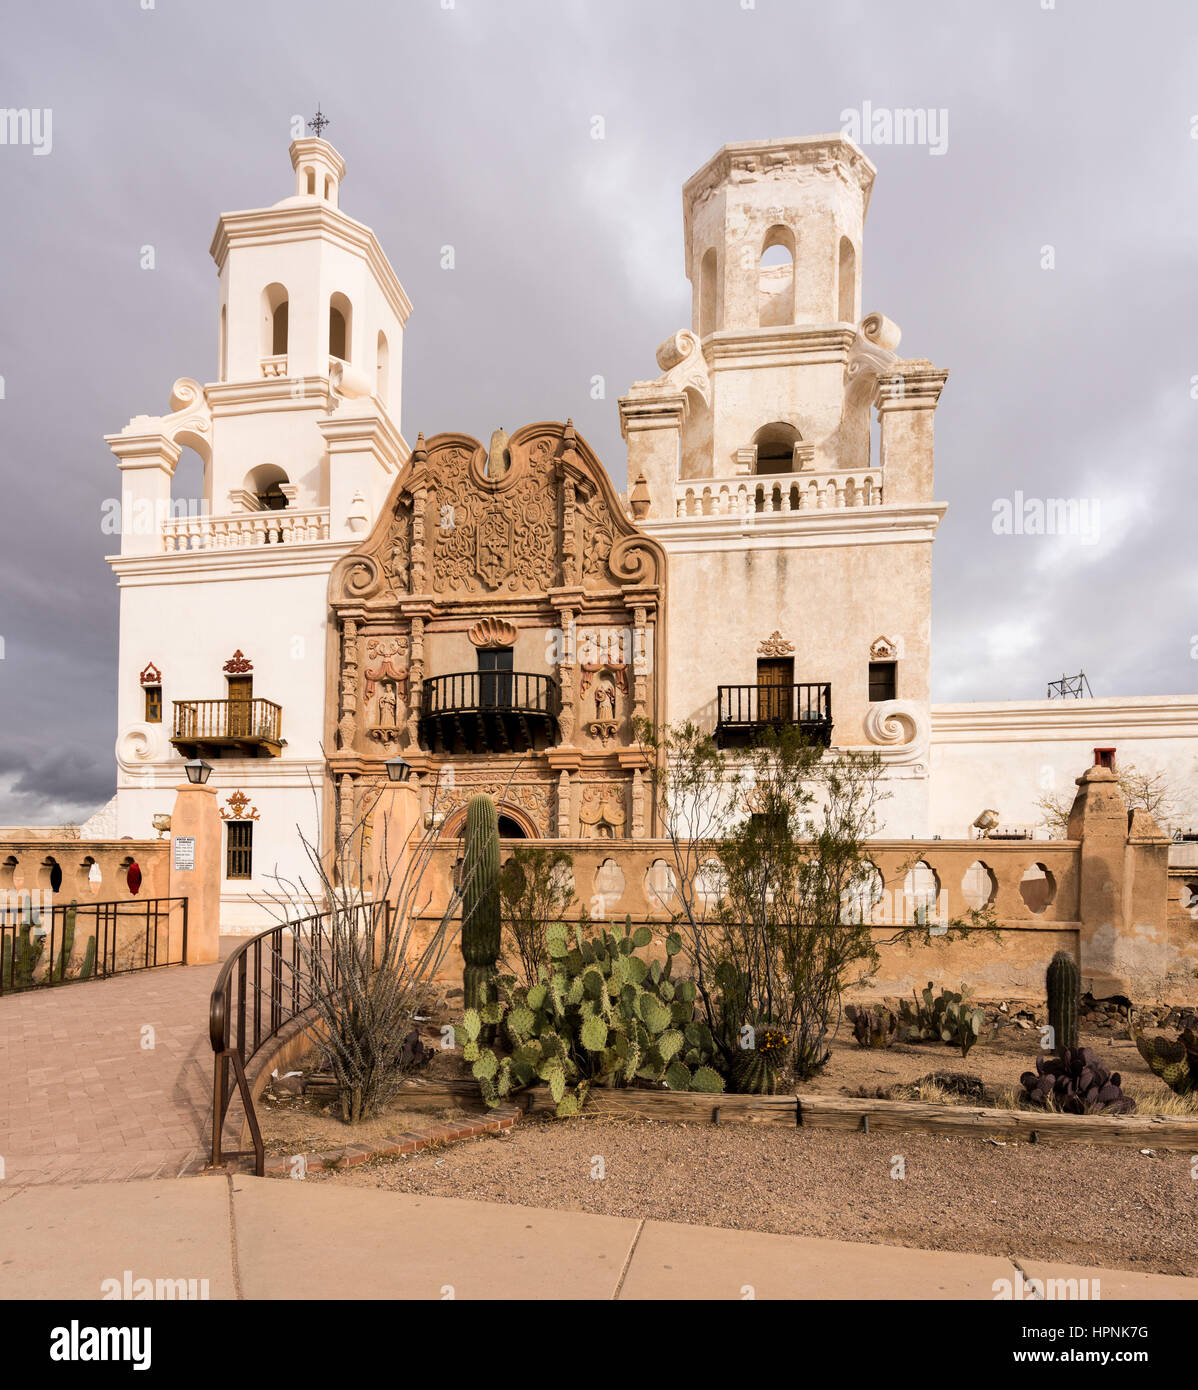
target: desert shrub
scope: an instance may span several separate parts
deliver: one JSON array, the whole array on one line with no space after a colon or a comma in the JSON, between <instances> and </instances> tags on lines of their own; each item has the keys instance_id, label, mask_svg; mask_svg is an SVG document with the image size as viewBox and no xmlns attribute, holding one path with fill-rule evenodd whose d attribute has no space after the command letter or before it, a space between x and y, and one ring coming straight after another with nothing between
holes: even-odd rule
<instances>
[{"instance_id":1,"label":"desert shrub","mask_svg":"<svg viewBox=\"0 0 1198 1390\"><path fill-rule=\"evenodd\" d=\"M828 749L805 740L799 729L770 730L750 749L727 753L697 727L687 723L657 732L643 720L636 726L641 745L651 757L659 820L671 843L676 887L675 920L699 995L699 1005L714 1036L724 1074L733 1077L743 1039L765 1024L775 1024L790 1040L789 1066L798 1080L811 1076L829 1057L828 1039L839 1022L844 989L867 982L877 972L879 945L910 941L947 942L970 930L994 930L992 909L971 913L967 922L905 924L891 931L885 942L876 941L867 906L873 904L878 874L868 856L868 840L876 831L882 764L877 754ZM719 865L720 893L711 893L708 867L714 855Z\"/></svg>"},{"instance_id":2,"label":"desert shrub","mask_svg":"<svg viewBox=\"0 0 1198 1390\"><path fill-rule=\"evenodd\" d=\"M546 931L551 924L564 918L574 900L571 873L574 859L564 851L522 844L509 856L500 873L499 888L503 923L502 962L505 972L514 975L521 984L529 985L536 982L539 969L550 962L546 947Z\"/></svg>"},{"instance_id":3,"label":"desert shrub","mask_svg":"<svg viewBox=\"0 0 1198 1390\"><path fill-rule=\"evenodd\" d=\"M283 983L310 998L317 1024L312 1037L323 1068L336 1082L341 1119L350 1125L371 1118L384 1109L406 1076L426 1060L426 1051L412 1031L438 995L434 981L452 942L460 895L456 889L430 933L416 932L429 897L423 881L439 834L439 819L420 838L412 840L399 877L388 867L396 857L388 852L385 823L373 826L381 877L365 890L371 863L371 823L382 789L368 786L356 797L352 822L337 834L330 857L300 830L301 842L311 866L311 878L292 881L275 876L276 890L265 895L263 905L295 932L296 980Z\"/></svg>"}]
</instances>

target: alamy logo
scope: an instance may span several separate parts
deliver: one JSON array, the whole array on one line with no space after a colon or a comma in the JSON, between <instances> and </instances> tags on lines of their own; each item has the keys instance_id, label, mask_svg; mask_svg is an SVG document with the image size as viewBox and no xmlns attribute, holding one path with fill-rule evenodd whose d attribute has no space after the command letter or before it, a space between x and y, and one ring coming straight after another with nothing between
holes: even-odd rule
<instances>
[{"instance_id":1,"label":"alamy logo","mask_svg":"<svg viewBox=\"0 0 1198 1390\"><path fill-rule=\"evenodd\" d=\"M151 1328L81 1326L77 1319L68 1326L55 1327L51 1332L50 1357L52 1361L106 1361L131 1362L135 1370L148 1370L151 1364Z\"/></svg>"},{"instance_id":2,"label":"alamy logo","mask_svg":"<svg viewBox=\"0 0 1198 1390\"><path fill-rule=\"evenodd\" d=\"M101 1300L110 1300L205 1301L209 1299L209 1280L205 1278L162 1278L134 1277L132 1271L124 1270L122 1278L108 1277L101 1281Z\"/></svg>"},{"instance_id":3,"label":"alamy logo","mask_svg":"<svg viewBox=\"0 0 1198 1390\"><path fill-rule=\"evenodd\" d=\"M1083 544L1092 545L1100 539L1101 503L1099 498L1042 498L1027 497L1018 489L1012 498L998 498L992 504L992 530L995 535L1067 535L1080 537Z\"/></svg>"},{"instance_id":4,"label":"alamy logo","mask_svg":"<svg viewBox=\"0 0 1198 1390\"><path fill-rule=\"evenodd\" d=\"M1000 1278L993 1281L992 1286L995 1301L1049 1301L1068 1300L1097 1301L1101 1300L1100 1279L1078 1278L1028 1278L1018 1269L1015 1279Z\"/></svg>"},{"instance_id":5,"label":"alamy logo","mask_svg":"<svg viewBox=\"0 0 1198 1390\"><path fill-rule=\"evenodd\" d=\"M931 155L942 156L948 151L948 112L946 108L875 108L870 101L864 101L860 110L846 109L840 113L841 134L861 146L877 145L896 146L910 145L927 147Z\"/></svg>"},{"instance_id":6,"label":"alamy logo","mask_svg":"<svg viewBox=\"0 0 1198 1390\"><path fill-rule=\"evenodd\" d=\"M13 145L30 146L36 156L50 155L52 149L52 110L48 108L0 108L0 145Z\"/></svg>"}]
</instances>

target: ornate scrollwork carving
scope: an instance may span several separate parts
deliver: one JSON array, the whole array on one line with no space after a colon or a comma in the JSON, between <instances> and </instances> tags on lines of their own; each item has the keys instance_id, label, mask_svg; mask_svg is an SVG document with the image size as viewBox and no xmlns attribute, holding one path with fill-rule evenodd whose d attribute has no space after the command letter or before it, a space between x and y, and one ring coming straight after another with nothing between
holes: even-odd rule
<instances>
[{"instance_id":1,"label":"ornate scrollwork carving","mask_svg":"<svg viewBox=\"0 0 1198 1390\"><path fill-rule=\"evenodd\" d=\"M342 594L348 599L366 599L377 593L382 586L383 576L381 567L374 557L360 554L351 557L345 561L340 569L340 586Z\"/></svg>"},{"instance_id":2,"label":"ornate scrollwork carving","mask_svg":"<svg viewBox=\"0 0 1198 1390\"><path fill-rule=\"evenodd\" d=\"M608 557L608 567L617 582L635 584L652 584L659 580L658 552L652 543L640 536L625 536L615 541Z\"/></svg>"},{"instance_id":3,"label":"ornate scrollwork carving","mask_svg":"<svg viewBox=\"0 0 1198 1390\"><path fill-rule=\"evenodd\" d=\"M781 636L780 630L776 630L759 644L758 653L770 657L782 657L793 654L795 650L794 644Z\"/></svg>"},{"instance_id":4,"label":"ornate scrollwork carving","mask_svg":"<svg viewBox=\"0 0 1198 1390\"><path fill-rule=\"evenodd\" d=\"M479 620L468 629L467 637L474 646L483 649L513 646L517 635L517 629L514 623L501 619L492 617Z\"/></svg>"},{"instance_id":5,"label":"ornate scrollwork carving","mask_svg":"<svg viewBox=\"0 0 1198 1390\"><path fill-rule=\"evenodd\" d=\"M880 747L883 761L904 764L919 764L925 759L930 739L930 722L926 711L912 700L878 701L869 705L863 721L864 733L869 742Z\"/></svg>"}]
</instances>

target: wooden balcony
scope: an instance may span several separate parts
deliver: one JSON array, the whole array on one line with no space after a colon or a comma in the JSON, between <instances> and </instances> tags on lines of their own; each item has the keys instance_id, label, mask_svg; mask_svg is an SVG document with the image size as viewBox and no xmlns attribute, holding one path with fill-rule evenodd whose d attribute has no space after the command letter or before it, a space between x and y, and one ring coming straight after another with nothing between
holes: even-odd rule
<instances>
[{"instance_id":1,"label":"wooden balcony","mask_svg":"<svg viewBox=\"0 0 1198 1390\"><path fill-rule=\"evenodd\" d=\"M509 671L472 671L431 677L423 682L420 722L421 743L431 752L517 752L552 746L558 736L557 718L560 711L560 691L557 681L548 675Z\"/></svg>"},{"instance_id":2,"label":"wooden balcony","mask_svg":"<svg viewBox=\"0 0 1198 1390\"><path fill-rule=\"evenodd\" d=\"M254 698L247 700L219 700L175 701L171 743L185 757L215 756L274 757L281 753L281 706L268 700Z\"/></svg>"},{"instance_id":3,"label":"wooden balcony","mask_svg":"<svg viewBox=\"0 0 1198 1390\"><path fill-rule=\"evenodd\" d=\"M716 739L721 748L749 743L765 728L798 727L809 741L826 747L830 745L833 726L830 683L805 683L789 685L718 685Z\"/></svg>"}]
</instances>

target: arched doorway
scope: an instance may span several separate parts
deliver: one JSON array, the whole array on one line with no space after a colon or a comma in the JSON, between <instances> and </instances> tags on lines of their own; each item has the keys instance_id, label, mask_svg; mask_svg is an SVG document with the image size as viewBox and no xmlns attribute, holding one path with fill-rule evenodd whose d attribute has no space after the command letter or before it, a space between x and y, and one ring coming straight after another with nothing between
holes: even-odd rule
<instances>
[{"instance_id":1,"label":"arched doorway","mask_svg":"<svg viewBox=\"0 0 1198 1390\"><path fill-rule=\"evenodd\" d=\"M499 834L501 839L539 839L540 835L536 826L524 811L500 801L497 805L498 812ZM466 810L464 804L447 816L442 835L443 839L463 838L465 830Z\"/></svg>"},{"instance_id":2,"label":"arched doorway","mask_svg":"<svg viewBox=\"0 0 1198 1390\"><path fill-rule=\"evenodd\" d=\"M507 813L501 812L498 817L498 823L499 835L501 839L523 839L528 838L523 824Z\"/></svg>"}]
</instances>

